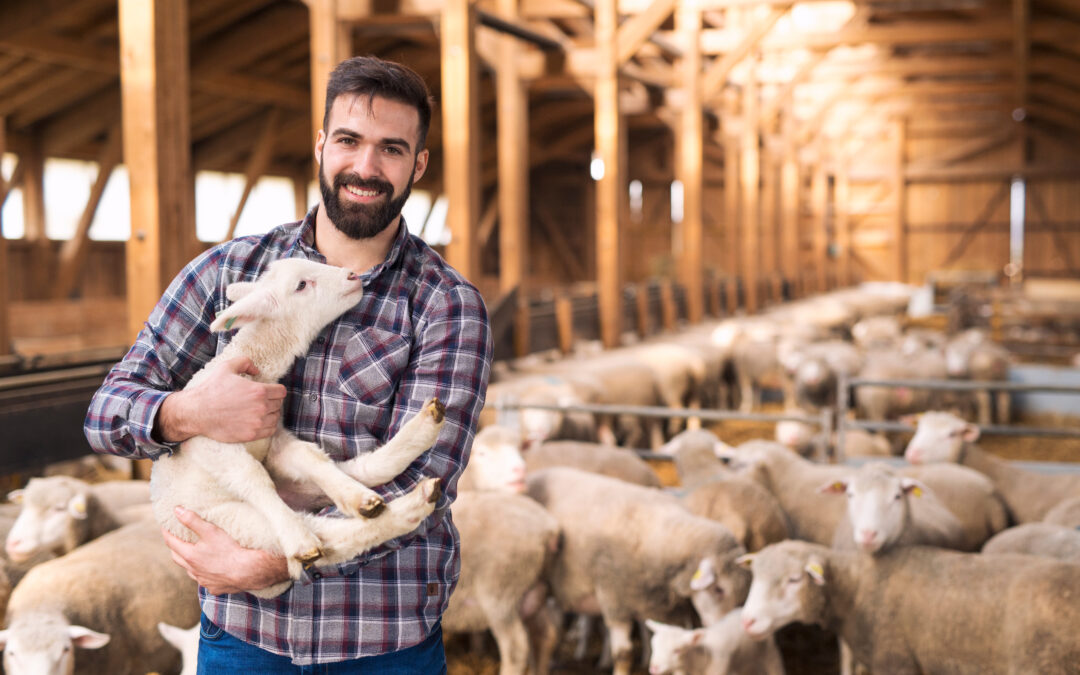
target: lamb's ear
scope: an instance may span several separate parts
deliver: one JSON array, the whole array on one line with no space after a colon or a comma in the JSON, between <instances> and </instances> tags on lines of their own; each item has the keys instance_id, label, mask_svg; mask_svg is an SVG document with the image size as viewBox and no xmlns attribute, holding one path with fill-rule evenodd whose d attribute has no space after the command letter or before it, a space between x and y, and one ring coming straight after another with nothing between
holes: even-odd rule
<instances>
[{"instance_id":1,"label":"lamb's ear","mask_svg":"<svg viewBox=\"0 0 1080 675\"><path fill-rule=\"evenodd\" d=\"M231 302L235 302L250 294L258 285L254 282L248 282L242 281L230 284L226 289L226 296Z\"/></svg>"},{"instance_id":2,"label":"lamb's ear","mask_svg":"<svg viewBox=\"0 0 1080 675\"><path fill-rule=\"evenodd\" d=\"M68 634L75 646L85 649L97 649L105 646L111 640L110 635L96 632L81 626L69 626L68 630Z\"/></svg>"},{"instance_id":3,"label":"lamb's ear","mask_svg":"<svg viewBox=\"0 0 1080 675\"><path fill-rule=\"evenodd\" d=\"M757 554L752 553L748 553L738 557L735 561L736 564L741 567L748 570L751 569L753 561Z\"/></svg>"},{"instance_id":4,"label":"lamb's ear","mask_svg":"<svg viewBox=\"0 0 1080 675\"><path fill-rule=\"evenodd\" d=\"M645 623L649 630L655 633L665 629L669 627L668 625L651 619L646 619Z\"/></svg>"},{"instance_id":5,"label":"lamb's ear","mask_svg":"<svg viewBox=\"0 0 1080 675\"><path fill-rule=\"evenodd\" d=\"M17 489L9 492L7 496L9 502L16 504L21 504L25 493L23 489Z\"/></svg>"},{"instance_id":6,"label":"lamb's ear","mask_svg":"<svg viewBox=\"0 0 1080 675\"><path fill-rule=\"evenodd\" d=\"M74 518L78 520L83 520L87 518L87 502L85 494L77 494L69 500L67 507L67 512Z\"/></svg>"},{"instance_id":7,"label":"lamb's ear","mask_svg":"<svg viewBox=\"0 0 1080 675\"><path fill-rule=\"evenodd\" d=\"M974 424L966 424L962 433L962 438L965 442L972 443L976 442L979 438L981 434L980 428Z\"/></svg>"},{"instance_id":8,"label":"lamb's ear","mask_svg":"<svg viewBox=\"0 0 1080 675\"><path fill-rule=\"evenodd\" d=\"M900 482L902 490L906 493L916 497L920 497L927 491L927 487L921 482L915 479L907 477L903 477Z\"/></svg>"},{"instance_id":9,"label":"lamb's ear","mask_svg":"<svg viewBox=\"0 0 1080 675\"><path fill-rule=\"evenodd\" d=\"M699 591L707 589L716 582L716 576L711 559L705 558L700 562L691 579L690 585L691 591Z\"/></svg>"},{"instance_id":10,"label":"lamb's ear","mask_svg":"<svg viewBox=\"0 0 1080 675\"><path fill-rule=\"evenodd\" d=\"M844 480L834 480L819 487L815 492L822 494L844 494L846 491L848 486L848 482Z\"/></svg>"},{"instance_id":11,"label":"lamb's ear","mask_svg":"<svg viewBox=\"0 0 1080 675\"><path fill-rule=\"evenodd\" d=\"M213 332L232 330L253 322L270 314L277 308L277 302L272 293L264 289L255 289L247 292L238 300L225 309L215 318L210 327ZM233 284L230 289L237 285Z\"/></svg>"},{"instance_id":12,"label":"lamb's ear","mask_svg":"<svg viewBox=\"0 0 1080 675\"><path fill-rule=\"evenodd\" d=\"M825 585L824 567L816 558L811 558L807 563L804 568L811 578L817 585L821 586Z\"/></svg>"}]
</instances>

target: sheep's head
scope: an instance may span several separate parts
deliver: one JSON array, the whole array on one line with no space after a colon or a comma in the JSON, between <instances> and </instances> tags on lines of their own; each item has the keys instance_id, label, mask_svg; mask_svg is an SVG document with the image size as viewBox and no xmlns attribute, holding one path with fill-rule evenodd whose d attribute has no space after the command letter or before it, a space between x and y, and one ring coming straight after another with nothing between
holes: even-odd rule
<instances>
[{"instance_id":1,"label":"sheep's head","mask_svg":"<svg viewBox=\"0 0 1080 675\"><path fill-rule=\"evenodd\" d=\"M651 620L645 621L652 634L650 642L650 656L649 671L650 675L672 675L691 671L690 663L698 653L704 651L703 640L705 636L704 629L689 630L679 627Z\"/></svg>"},{"instance_id":2,"label":"sheep's head","mask_svg":"<svg viewBox=\"0 0 1080 675\"><path fill-rule=\"evenodd\" d=\"M80 543L77 534L79 523L87 519L89 484L70 477L58 476L32 479L25 488L13 491L8 496L10 501L21 505L21 510L7 537L6 550L8 557L15 563L24 562L43 552L50 552L62 556Z\"/></svg>"},{"instance_id":3,"label":"sheep's head","mask_svg":"<svg viewBox=\"0 0 1080 675\"><path fill-rule=\"evenodd\" d=\"M792 622L817 623L824 617L825 597L822 588L826 582L827 557L828 549L804 542L789 540L768 546L756 553L748 554L740 558L740 563L751 569L754 578L742 611L743 630L753 639L761 640Z\"/></svg>"},{"instance_id":4,"label":"sheep's head","mask_svg":"<svg viewBox=\"0 0 1080 675\"><path fill-rule=\"evenodd\" d=\"M717 623L728 613L740 605L745 600L751 580L745 569L737 562L745 552L744 547L738 546L719 553L713 553L701 559L690 581L691 602L700 617L702 624L706 626Z\"/></svg>"},{"instance_id":5,"label":"sheep's head","mask_svg":"<svg viewBox=\"0 0 1080 675\"><path fill-rule=\"evenodd\" d=\"M916 431L905 451L905 459L914 464L940 462L952 462L956 463L960 461L965 443L973 443L979 438L980 432L978 427L951 413L932 411L919 415Z\"/></svg>"},{"instance_id":6,"label":"sheep's head","mask_svg":"<svg viewBox=\"0 0 1080 675\"><path fill-rule=\"evenodd\" d=\"M477 433L471 451L464 482L476 490L497 491L520 493L525 490L525 463L521 454L522 440L521 434L517 429L492 424Z\"/></svg>"},{"instance_id":7,"label":"sheep's head","mask_svg":"<svg viewBox=\"0 0 1080 675\"><path fill-rule=\"evenodd\" d=\"M867 463L849 477L825 484L817 491L828 494L846 495L848 502L847 510L855 545L868 554L877 554L893 544L902 534L907 521L909 507L908 497L919 497L926 489L925 485L914 479L897 474L890 466L880 463Z\"/></svg>"},{"instance_id":8,"label":"sheep's head","mask_svg":"<svg viewBox=\"0 0 1080 675\"><path fill-rule=\"evenodd\" d=\"M210 326L212 331L225 331L266 320L288 320L291 329L297 333L313 335L356 304L362 296L362 280L349 270L299 258L287 258L273 261L259 279L253 282L237 282L227 286L226 295L233 303L218 315Z\"/></svg>"},{"instance_id":9,"label":"sheep's head","mask_svg":"<svg viewBox=\"0 0 1080 675\"><path fill-rule=\"evenodd\" d=\"M9 629L0 631L0 646L3 650L4 671L10 675L71 675L74 671L74 648L97 649L106 645L110 640L110 636L81 626L70 625L63 617L48 613L34 613L16 618Z\"/></svg>"}]
</instances>

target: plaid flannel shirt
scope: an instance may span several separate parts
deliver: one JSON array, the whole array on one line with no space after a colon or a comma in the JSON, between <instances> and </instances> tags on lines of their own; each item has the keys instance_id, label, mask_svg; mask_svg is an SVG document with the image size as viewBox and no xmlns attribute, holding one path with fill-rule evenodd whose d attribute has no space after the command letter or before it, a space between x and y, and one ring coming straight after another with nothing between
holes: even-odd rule
<instances>
[{"instance_id":1,"label":"plaid flannel shirt","mask_svg":"<svg viewBox=\"0 0 1080 675\"><path fill-rule=\"evenodd\" d=\"M365 294L357 305L321 332L305 358L299 359L282 381L288 392L283 413L284 425L302 439L317 442L334 460L345 460L380 447L433 395L446 404L446 422L437 442L394 481L375 489L387 500L403 495L425 476L439 476L445 491L435 511L415 532L385 544L345 564L320 570L275 599L261 599L245 593L214 597L200 588L200 602L207 617L236 637L274 653L288 656L298 665L338 661L399 650L421 642L439 620L457 580L460 567L459 538L447 508L455 497L457 480L467 462L490 371L492 344L485 306L479 293L420 239L409 234L403 222L386 260L362 276ZM227 304L225 289L231 282L255 279L272 260L289 256L326 261L313 247L314 209L300 222L277 227L265 235L239 238L215 247L188 264L170 285L125 358L115 365L92 400L83 430L95 451L137 458L154 458L175 448L150 437L160 403L224 347L229 334L211 334L207 326Z\"/></svg>"}]
</instances>

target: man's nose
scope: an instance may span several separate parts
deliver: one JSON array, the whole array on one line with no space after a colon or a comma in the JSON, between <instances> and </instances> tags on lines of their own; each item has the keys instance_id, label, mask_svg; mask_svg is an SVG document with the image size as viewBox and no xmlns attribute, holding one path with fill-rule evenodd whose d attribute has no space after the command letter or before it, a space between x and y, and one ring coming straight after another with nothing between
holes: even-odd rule
<instances>
[{"instance_id":1,"label":"man's nose","mask_svg":"<svg viewBox=\"0 0 1080 675\"><path fill-rule=\"evenodd\" d=\"M366 146L359 149L354 155L352 168L355 173L363 178L370 178L380 176L379 154L376 147L372 146Z\"/></svg>"}]
</instances>

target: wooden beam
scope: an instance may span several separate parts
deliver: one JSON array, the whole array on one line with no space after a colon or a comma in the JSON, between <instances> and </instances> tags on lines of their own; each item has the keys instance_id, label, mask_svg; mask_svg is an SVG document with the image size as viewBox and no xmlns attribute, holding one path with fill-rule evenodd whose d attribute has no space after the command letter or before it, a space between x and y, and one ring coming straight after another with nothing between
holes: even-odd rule
<instances>
[{"instance_id":1,"label":"wooden beam","mask_svg":"<svg viewBox=\"0 0 1080 675\"><path fill-rule=\"evenodd\" d=\"M18 151L24 171L22 186L24 237L31 245L29 280L27 299L40 299L48 296L49 282L54 263L46 230L46 205L44 175L45 161L40 134L35 133L30 136Z\"/></svg>"},{"instance_id":2,"label":"wooden beam","mask_svg":"<svg viewBox=\"0 0 1080 675\"><path fill-rule=\"evenodd\" d=\"M3 235L3 221L2 214L4 202L13 182L5 182L1 173L0 176L0 355L6 355L12 353L9 308L10 304L9 299L8 277L10 270L8 259L8 247L7 240ZM7 127L5 118L0 116L0 159L6 151Z\"/></svg>"},{"instance_id":3,"label":"wooden beam","mask_svg":"<svg viewBox=\"0 0 1080 675\"><path fill-rule=\"evenodd\" d=\"M811 194L815 284L815 290L820 293L828 290L828 275L829 269L827 219L828 215L828 177L825 170L824 162L819 158L812 169L811 182Z\"/></svg>"},{"instance_id":4,"label":"wooden beam","mask_svg":"<svg viewBox=\"0 0 1080 675\"><path fill-rule=\"evenodd\" d=\"M234 238L236 229L248 199L256 183L265 174L273 153L275 137L280 116L280 109L272 108L266 115L262 132L255 140L245 172L245 184L227 231L222 241L227 241Z\"/></svg>"},{"instance_id":5,"label":"wooden beam","mask_svg":"<svg viewBox=\"0 0 1080 675\"><path fill-rule=\"evenodd\" d=\"M312 137L312 146L317 132L323 129L323 122L325 114L326 88L330 73L340 62L351 55L352 47L349 26L338 19L337 0L306 0L309 10L310 42L310 64L311 68L310 83L310 94Z\"/></svg>"},{"instance_id":6,"label":"wooden beam","mask_svg":"<svg viewBox=\"0 0 1080 675\"><path fill-rule=\"evenodd\" d=\"M907 129L908 123L906 118L896 118L892 123L891 137L895 144L893 152L894 160L893 174L894 188L896 199L892 230L892 244L894 252L893 268L894 280L907 283L909 278L908 266L907 217L907 183L906 179L907 163Z\"/></svg>"},{"instance_id":7,"label":"wooden beam","mask_svg":"<svg viewBox=\"0 0 1080 675\"><path fill-rule=\"evenodd\" d=\"M989 137L977 138L953 147L946 151L932 158L922 160L918 162L912 162L909 166L909 170L931 170L950 166L979 156L1012 142L1016 137L1016 129L1006 128Z\"/></svg>"},{"instance_id":8,"label":"wooden beam","mask_svg":"<svg viewBox=\"0 0 1080 675\"><path fill-rule=\"evenodd\" d=\"M475 47L476 23L475 8L466 0L448 0L443 9L441 22L443 155L444 169L444 187L448 200L447 222L452 238L447 250L447 261L468 279L475 282L480 276L479 251L477 233L481 198L479 177L479 101L478 60Z\"/></svg>"},{"instance_id":9,"label":"wooden beam","mask_svg":"<svg viewBox=\"0 0 1080 675\"><path fill-rule=\"evenodd\" d=\"M73 293L85 263L89 237L89 230L101 199L109 179L122 156L121 137L121 125L117 120L110 131L97 161L98 167L98 174L92 188L86 205L72 237L63 244L60 251L59 266L52 289L51 297L58 300L66 299Z\"/></svg>"},{"instance_id":10,"label":"wooden beam","mask_svg":"<svg viewBox=\"0 0 1080 675\"><path fill-rule=\"evenodd\" d=\"M784 150L781 167L780 187L781 217L781 268L784 278L794 283L800 275L799 255L800 251L800 188L801 184L799 163L797 158L794 134L794 125L789 106L785 109L782 123L783 143Z\"/></svg>"},{"instance_id":11,"label":"wooden beam","mask_svg":"<svg viewBox=\"0 0 1080 675\"><path fill-rule=\"evenodd\" d=\"M596 54L596 78L594 90L595 112L595 145L597 158L602 162L603 174L596 182L597 281L601 340L606 349L619 346L622 327L621 243L620 217L622 213L621 202L626 197L625 174L625 128L619 105L618 16L617 0L596 0L594 15Z\"/></svg>"},{"instance_id":12,"label":"wooden beam","mask_svg":"<svg viewBox=\"0 0 1080 675\"><path fill-rule=\"evenodd\" d=\"M974 221L964 232L962 236L942 263L938 264L938 268L947 268L958 260L971 242L976 234L988 224L991 218L1001 205L1007 202L1011 192L1011 181L1006 181L988 201Z\"/></svg>"},{"instance_id":13,"label":"wooden beam","mask_svg":"<svg viewBox=\"0 0 1080 675\"><path fill-rule=\"evenodd\" d=\"M191 164L188 91L189 74L186 32L175 28L187 25L186 0L119 0L120 41L124 162L130 175L132 233L126 248L129 333L133 339L171 279L196 253L193 174Z\"/></svg>"},{"instance_id":14,"label":"wooden beam","mask_svg":"<svg viewBox=\"0 0 1080 675\"><path fill-rule=\"evenodd\" d=\"M499 263L500 267L499 284L500 292L505 294L518 287L520 297L527 297L528 257L526 253L529 237L529 116L527 91L518 74L516 56L520 49L514 38L507 35L500 35L497 46L498 61L496 65L496 115L498 162ZM518 0L498 0L497 8L501 17L508 20L518 20Z\"/></svg>"},{"instance_id":15,"label":"wooden beam","mask_svg":"<svg viewBox=\"0 0 1080 675\"><path fill-rule=\"evenodd\" d=\"M678 240L681 250L676 249L683 284L686 290L688 321L693 324L700 323L704 317L704 215L703 168L704 122L702 92L702 59L698 46L701 29L701 13L689 3L680 3L676 16L676 25L686 47L679 67L684 98L677 133L678 146L676 176L683 186L683 220L674 226L681 235Z\"/></svg>"},{"instance_id":16,"label":"wooden beam","mask_svg":"<svg viewBox=\"0 0 1080 675\"><path fill-rule=\"evenodd\" d=\"M617 63L620 67L632 58L649 38L655 33L671 14L676 5L676 0L651 0L647 9L630 17L618 28L617 35L618 46L617 57Z\"/></svg>"},{"instance_id":17,"label":"wooden beam","mask_svg":"<svg viewBox=\"0 0 1080 675\"><path fill-rule=\"evenodd\" d=\"M853 276L851 248L852 244L850 214L850 186L846 165L841 164L835 175L834 192L834 221L838 253L837 270L838 284L842 287L847 287L852 285L854 281Z\"/></svg>"},{"instance_id":18,"label":"wooden beam","mask_svg":"<svg viewBox=\"0 0 1080 675\"><path fill-rule=\"evenodd\" d=\"M760 309L759 289L761 274L761 235L760 190L761 168L758 88L754 78L756 67L749 68L747 80L743 85L742 98L742 123L740 168L742 200L741 207L742 256L745 272L743 276L746 296L746 311L752 314Z\"/></svg>"},{"instance_id":19,"label":"wooden beam","mask_svg":"<svg viewBox=\"0 0 1080 675\"><path fill-rule=\"evenodd\" d=\"M303 220L308 210L308 203L309 185L311 182L310 163L305 162L303 167L298 167L293 176L291 176L294 198L294 213L296 220Z\"/></svg>"},{"instance_id":20,"label":"wooden beam","mask_svg":"<svg viewBox=\"0 0 1080 675\"><path fill-rule=\"evenodd\" d=\"M728 100L725 106L723 133L724 161L724 224L725 270L729 282L725 284L727 309L729 314L733 313L739 305L737 282L740 274L740 208L741 196L739 136L735 129L730 129L737 118L737 108L734 100Z\"/></svg>"},{"instance_id":21,"label":"wooden beam","mask_svg":"<svg viewBox=\"0 0 1080 675\"><path fill-rule=\"evenodd\" d=\"M535 208L536 220L544 232L546 239L554 248L557 258L562 265L570 280L583 280L587 273L586 265L580 260L578 252L567 240L560 228L560 221L554 217L546 204L542 205L537 204Z\"/></svg>"},{"instance_id":22,"label":"wooden beam","mask_svg":"<svg viewBox=\"0 0 1080 675\"><path fill-rule=\"evenodd\" d=\"M754 49L780 18L784 16L790 7L790 3L774 6L766 17L759 22L753 25L734 49L726 53L709 66L703 81L703 99L708 101L714 98L725 84L728 76L733 68ZM695 44L700 44L700 38Z\"/></svg>"}]
</instances>

